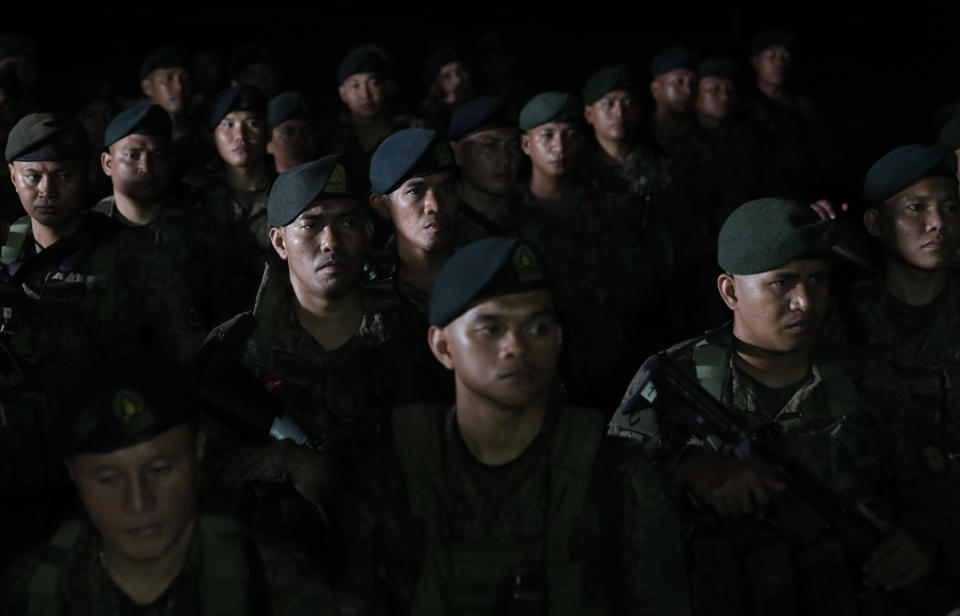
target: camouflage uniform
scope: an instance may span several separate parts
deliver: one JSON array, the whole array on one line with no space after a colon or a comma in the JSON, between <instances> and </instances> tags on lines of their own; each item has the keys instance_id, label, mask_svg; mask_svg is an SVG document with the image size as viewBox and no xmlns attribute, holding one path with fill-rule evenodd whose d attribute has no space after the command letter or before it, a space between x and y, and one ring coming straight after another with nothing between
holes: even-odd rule
<instances>
[{"instance_id":1,"label":"camouflage uniform","mask_svg":"<svg viewBox=\"0 0 960 616\"><path fill-rule=\"evenodd\" d=\"M374 252L370 259L371 263L368 273L370 280L370 288L386 292L394 293L417 311L422 317L423 332L426 331L426 316L429 311L430 297L429 293L404 280L399 274L399 264L395 236L391 236L382 250Z\"/></svg>"},{"instance_id":2,"label":"camouflage uniform","mask_svg":"<svg viewBox=\"0 0 960 616\"><path fill-rule=\"evenodd\" d=\"M324 151L341 153L345 164L351 169L355 169L358 178L367 178L369 174L370 159L378 144L369 150L364 150L357 137L355 127L348 115L344 114L339 121L332 123L325 128ZM408 128L425 126L421 120L404 115L397 115L390 118L390 134Z\"/></svg>"},{"instance_id":3,"label":"camouflage uniform","mask_svg":"<svg viewBox=\"0 0 960 616\"><path fill-rule=\"evenodd\" d=\"M28 296L75 311L98 350L119 352L137 349L158 349L185 360L195 352L202 337L199 318L188 288L172 258L144 241L138 234L121 228L101 214L93 212L85 215L81 227L75 235L43 250L33 240L31 218L23 217L14 224L0 255L3 279L21 286Z\"/></svg>"},{"instance_id":4,"label":"camouflage uniform","mask_svg":"<svg viewBox=\"0 0 960 616\"><path fill-rule=\"evenodd\" d=\"M456 221L455 242L457 249L477 240L489 237L502 236L514 236L518 235L520 224L517 208L521 207L518 197L511 200L503 217L493 221L465 202L460 201Z\"/></svg>"},{"instance_id":5,"label":"camouflage uniform","mask_svg":"<svg viewBox=\"0 0 960 616\"><path fill-rule=\"evenodd\" d=\"M945 460L930 424L915 420L907 394L881 366L858 354L847 354L826 346L814 346L811 372L781 408L769 408L769 391L738 367L732 355L733 333L728 326L696 344L684 343L667 351L683 370L698 378L702 386L755 427L775 422L792 454L847 502L864 502L885 518L910 529L926 532L941 544L948 563L960 544L955 522L960 497L951 486ZM691 592L696 614L897 614L884 594L867 590L859 581L859 563L848 563L840 537L825 533L806 544L798 544L760 524L735 518L719 518L691 508L688 512L692 537L688 540ZM686 444L707 446L679 431L662 427L656 455L669 471ZM631 395L637 379L626 392Z\"/></svg>"},{"instance_id":6,"label":"camouflage uniform","mask_svg":"<svg viewBox=\"0 0 960 616\"><path fill-rule=\"evenodd\" d=\"M130 616L193 615L210 614L251 615L295 613L272 609L269 590L259 553L236 522L226 517L201 515L182 570L163 594L148 606L137 605L111 580L101 560L101 545L95 529L88 521L75 518L67 522L58 530L45 548L31 552L9 569L0 582L0 615L12 615Z\"/></svg>"},{"instance_id":7,"label":"camouflage uniform","mask_svg":"<svg viewBox=\"0 0 960 616\"><path fill-rule=\"evenodd\" d=\"M456 428L456 410L435 405L412 405L394 410L396 451L385 449L367 495L349 500L341 517L353 542L343 593L362 603L379 599L401 613L422 614L446 613L469 614L518 613L583 614L684 614L689 612L677 515L651 467L625 442L626 450L606 449L621 443L602 442L602 416L597 410L551 405L539 436L515 462L499 467L483 466L472 457ZM510 597L514 574L527 573L540 581L526 589L545 592L543 604L515 603L512 611L494 610L494 602Z\"/></svg>"}]
</instances>

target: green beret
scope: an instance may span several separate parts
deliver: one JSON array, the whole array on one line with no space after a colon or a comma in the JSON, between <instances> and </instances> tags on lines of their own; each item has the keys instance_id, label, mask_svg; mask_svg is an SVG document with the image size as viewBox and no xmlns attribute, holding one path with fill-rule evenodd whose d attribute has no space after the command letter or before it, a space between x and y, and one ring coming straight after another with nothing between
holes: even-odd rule
<instances>
[{"instance_id":1,"label":"green beret","mask_svg":"<svg viewBox=\"0 0 960 616\"><path fill-rule=\"evenodd\" d=\"M86 158L90 151L90 143L86 132L81 125L72 118L52 113L34 113L23 117L10 131L5 151L6 161L11 162L16 160L29 161L55 161L81 159Z\"/></svg>"},{"instance_id":2,"label":"green beret","mask_svg":"<svg viewBox=\"0 0 960 616\"><path fill-rule=\"evenodd\" d=\"M696 54L688 48L681 46L671 46L657 54L652 60L650 68L651 74L655 77L683 68L693 70L696 65Z\"/></svg>"},{"instance_id":3,"label":"green beret","mask_svg":"<svg viewBox=\"0 0 960 616\"><path fill-rule=\"evenodd\" d=\"M475 133L505 127L517 127L516 121L510 118L507 112L506 98L498 96L482 96L473 99L457 107L451 118L448 135L451 140L459 141Z\"/></svg>"},{"instance_id":4,"label":"green beret","mask_svg":"<svg viewBox=\"0 0 960 616\"><path fill-rule=\"evenodd\" d=\"M577 107L574 97L567 93L553 92L545 92L536 95L527 102L522 109L519 116L519 128L525 131L549 122L578 122L582 120L583 110Z\"/></svg>"},{"instance_id":5,"label":"green beret","mask_svg":"<svg viewBox=\"0 0 960 616\"><path fill-rule=\"evenodd\" d=\"M310 206L319 201L339 199L359 199L355 173L349 173L340 159L341 154L332 154L314 161L295 166L281 173L272 185L268 200L268 221L270 225L280 227L288 225Z\"/></svg>"},{"instance_id":6,"label":"green beret","mask_svg":"<svg viewBox=\"0 0 960 616\"><path fill-rule=\"evenodd\" d=\"M246 85L240 85L223 90L216 97L211 106L208 122L209 129L213 131L224 117L232 111L258 111L266 113L267 109L267 101L265 96L259 89Z\"/></svg>"},{"instance_id":7,"label":"green beret","mask_svg":"<svg viewBox=\"0 0 960 616\"><path fill-rule=\"evenodd\" d=\"M185 68L189 67L189 60L188 56L184 50L174 45L166 45L150 52L144 59L140 67L139 76L141 80L146 78L155 70L162 68L182 67Z\"/></svg>"},{"instance_id":8,"label":"green beret","mask_svg":"<svg viewBox=\"0 0 960 616\"><path fill-rule=\"evenodd\" d=\"M140 355L131 357L119 357L97 362L96 366L79 379L63 406L63 411L53 419L50 436L52 448L57 455L67 457L81 453L108 453L146 441L194 417L197 411L199 399L198 390L190 373L179 362L159 356Z\"/></svg>"},{"instance_id":9,"label":"green beret","mask_svg":"<svg viewBox=\"0 0 960 616\"><path fill-rule=\"evenodd\" d=\"M793 41L793 37L790 33L780 30L772 29L761 32L753 38L751 45L751 54L755 55L773 46L781 46L790 47Z\"/></svg>"},{"instance_id":10,"label":"green beret","mask_svg":"<svg viewBox=\"0 0 960 616\"><path fill-rule=\"evenodd\" d=\"M732 274L749 275L773 270L797 259L810 259L828 256L836 238L836 226L833 220L822 220L812 208L800 202L778 198L766 198L747 202L732 212L721 228L718 240L718 263L723 270Z\"/></svg>"},{"instance_id":11,"label":"green beret","mask_svg":"<svg viewBox=\"0 0 960 616\"><path fill-rule=\"evenodd\" d=\"M864 200L869 204L878 204L893 196L922 178L939 176L956 179L957 161L953 148L945 146L908 145L896 148L877 161L867 172L864 182Z\"/></svg>"},{"instance_id":12,"label":"green beret","mask_svg":"<svg viewBox=\"0 0 960 616\"><path fill-rule=\"evenodd\" d=\"M268 126L272 129L291 119L300 118L310 118L310 111L306 99L300 91L288 91L277 95L269 100L267 111L267 120Z\"/></svg>"},{"instance_id":13,"label":"green beret","mask_svg":"<svg viewBox=\"0 0 960 616\"><path fill-rule=\"evenodd\" d=\"M463 60L460 53L454 46L444 45L436 49L429 55L424 64L423 76L425 83L430 84L435 80L437 75L444 66L453 62Z\"/></svg>"},{"instance_id":14,"label":"green beret","mask_svg":"<svg viewBox=\"0 0 960 616\"><path fill-rule=\"evenodd\" d=\"M708 77L714 77L735 80L737 76L737 66L733 59L725 57L714 57L706 59L699 65L697 73L699 78Z\"/></svg>"},{"instance_id":15,"label":"green beret","mask_svg":"<svg viewBox=\"0 0 960 616\"><path fill-rule=\"evenodd\" d=\"M507 237L492 237L476 241L459 250L445 263L436 280L430 302L429 325L444 327L462 314L478 301L513 294L542 289L551 290L550 280L543 257L535 247L525 240Z\"/></svg>"},{"instance_id":16,"label":"green beret","mask_svg":"<svg viewBox=\"0 0 960 616\"><path fill-rule=\"evenodd\" d=\"M341 84L354 74L361 73L386 73L389 62L389 55L382 47L375 45L363 45L350 50L338 66L337 73L338 84Z\"/></svg>"},{"instance_id":17,"label":"green beret","mask_svg":"<svg viewBox=\"0 0 960 616\"><path fill-rule=\"evenodd\" d=\"M585 105L592 105L610 92L617 90L633 91L635 87L635 82L627 66L623 64L618 64L603 68L594 73L587 81L583 89L583 101Z\"/></svg>"},{"instance_id":18,"label":"green beret","mask_svg":"<svg viewBox=\"0 0 960 616\"><path fill-rule=\"evenodd\" d=\"M104 137L104 147L108 147L128 135L135 134L158 136L170 139L172 135L172 122L168 113L161 106L153 104L136 106L126 110L117 115L107 126Z\"/></svg>"},{"instance_id":19,"label":"green beret","mask_svg":"<svg viewBox=\"0 0 960 616\"><path fill-rule=\"evenodd\" d=\"M371 192L377 194L389 194L410 177L421 177L449 170L456 170L456 163L448 141L433 130L422 128L411 128L401 130L387 137L378 147L371 158L369 175Z\"/></svg>"}]
</instances>

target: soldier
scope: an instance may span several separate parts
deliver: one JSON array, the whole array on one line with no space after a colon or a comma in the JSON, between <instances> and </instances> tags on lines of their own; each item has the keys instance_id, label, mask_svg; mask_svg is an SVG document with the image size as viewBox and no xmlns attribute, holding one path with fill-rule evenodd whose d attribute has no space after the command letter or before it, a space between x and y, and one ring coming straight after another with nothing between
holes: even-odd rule
<instances>
[{"instance_id":1,"label":"soldier","mask_svg":"<svg viewBox=\"0 0 960 616\"><path fill-rule=\"evenodd\" d=\"M150 103L160 106L168 113L172 121L172 137L175 147L193 140L194 127L190 115L190 105L192 93L191 77L188 68L190 60L184 51L172 45L168 45L151 51L144 59L140 68L140 85L143 92L149 99ZM184 150L182 154L190 154Z\"/></svg>"},{"instance_id":2,"label":"soldier","mask_svg":"<svg viewBox=\"0 0 960 616\"><path fill-rule=\"evenodd\" d=\"M960 275L951 263L960 244L960 199L957 194L956 157L949 147L912 145L894 149L875 163L867 173L864 183L864 197L867 207L863 214L863 222L869 234L878 239L883 251L883 271L861 274L845 291L840 304L848 341L882 358L893 366L914 399L938 425L951 454L960 454L960 403L952 393L955 379L960 377L960 345L956 342L960 320Z\"/></svg>"},{"instance_id":3,"label":"soldier","mask_svg":"<svg viewBox=\"0 0 960 616\"><path fill-rule=\"evenodd\" d=\"M821 221L811 208L798 202L772 198L747 202L730 215L720 232L718 291L733 314L732 324L666 351L681 369L697 379L701 386L752 427L771 426L789 453L833 491L853 515L863 515L880 529L884 537L862 562L851 562L839 527L801 542L778 530L765 516L790 486L790 478L770 476L732 456L723 436L696 439L663 421L652 449L664 472L701 503L692 513L692 535L689 541L691 593L696 614L809 614L922 613L891 611L885 590L896 590L949 565L959 544L954 520L960 496L950 484L945 458L930 424L916 417L906 393L883 367L865 356L817 341L826 314L834 232L832 221Z\"/></svg>"},{"instance_id":4,"label":"soldier","mask_svg":"<svg viewBox=\"0 0 960 616\"><path fill-rule=\"evenodd\" d=\"M475 89L472 73L459 50L448 44L440 44L425 60L423 72L424 80L430 91L420 104L420 114L428 126L439 131L445 130L449 125L452 114L456 107L474 97Z\"/></svg>"},{"instance_id":5,"label":"soldier","mask_svg":"<svg viewBox=\"0 0 960 616\"><path fill-rule=\"evenodd\" d=\"M311 111L303 94L298 91L283 92L269 101L267 113L267 122L271 132L270 139L266 147L267 152L273 156L276 174L280 174L290 168L317 159L319 152L318 134Z\"/></svg>"},{"instance_id":6,"label":"soldier","mask_svg":"<svg viewBox=\"0 0 960 616\"><path fill-rule=\"evenodd\" d=\"M86 175L84 171L90 145L81 126L55 114L29 114L12 129L5 153L13 182L27 215L14 223L0 257L4 281L20 286L33 298L70 308L75 311L100 351L157 348L182 358L191 356L202 337L198 316L187 286L171 257L143 240L139 234L121 228L103 214L86 211Z\"/></svg>"},{"instance_id":7,"label":"soldier","mask_svg":"<svg viewBox=\"0 0 960 616\"><path fill-rule=\"evenodd\" d=\"M449 143L437 133L428 129L413 128L400 131L387 138L377 149L371 161L370 172L370 205L380 217L393 222L394 234L377 263L375 275L380 284L392 287L423 314L427 312L434 281L453 250L460 190L454 156Z\"/></svg>"},{"instance_id":8,"label":"soldier","mask_svg":"<svg viewBox=\"0 0 960 616\"><path fill-rule=\"evenodd\" d=\"M248 43L237 48L231 56L229 64L229 70L231 77L231 86L235 87L244 85L258 89L267 101L282 92L283 77L279 67L270 50L261 44L253 43Z\"/></svg>"},{"instance_id":9,"label":"soldier","mask_svg":"<svg viewBox=\"0 0 960 616\"><path fill-rule=\"evenodd\" d=\"M550 395L561 344L561 330L545 262L529 243L513 238L486 238L461 249L446 263L431 298L429 341L434 355L456 379L456 404L450 407L426 404L402 406L393 411L394 448L385 452L368 500L355 498L341 516L352 539L353 567L348 570L343 592L356 603L382 597L401 613L422 614L683 614L688 613L686 583L675 511L653 471L628 443L603 439L603 415L597 410L558 404Z\"/></svg>"},{"instance_id":10,"label":"soldier","mask_svg":"<svg viewBox=\"0 0 960 616\"><path fill-rule=\"evenodd\" d=\"M54 439L86 512L68 520L51 537L48 544L24 557L4 575L0 614L118 615L131 613L224 614L274 614L269 589L258 550L237 521L224 516L198 512L197 497L199 467L207 440L197 421L199 399L185 368L157 357L137 356L111 361L85 376L71 402L72 409L56 418Z\"/></svg>"},{"instance_id":11,"label":"soldier","mask_svg":"<svg viewBox=\"0 0 960 616\"><path fill-rule=\"evenodd\" d=\"M368 440L389 430L388 412L396 403L433 397L429 360L422 338L409 338L420 316L392 293L364 288L364 267L372 236L371 220L354 177L335 154L292 168L280 176L271 193L268 211L271 243L282 264L268 264L253 308L216 328L209 337L204 350L217 356L237 358L280 403L284 411L325 448L324 454L285 441L267 445L245 437L227 436L212 471L219 486L247 497L264 493L264 486L293 485L308 501L301 500L294 491L280 492L276 503L267 498L248 499L249 512L260 541L277 541L292 546L323 540L316 507L324 507L329 483L330 451L350 466L365 449Z\"/></svg>"},{"instance_id":12,"label":"soldier","mask_svg":"<svg viewBox=\"0 0 960 616\"><path fill-rule=\"evenodd\" d=\"M461 173L461 199L457 221L457 244L462 246L482 237L516 235L519 227L517 210L520 206L516 186L522 160L520 144L520 132L515 120L508 117L506 99L499 97L479 97L462 105L454 112L449 129L450 143Z\"/></svg>"},{"instance_id":13,"label":"soldier","mask_svg":"<svg viewBox=\"0 0 960 616\"><path fill-rule=\"evenodd\" d=\"M676 144L685 136L692 127L693 96L696 91L696 60L693 51L681 46L672 46L662 51L653 58L650 69L653 77L649 88L655 103L655 112L652 132L655 140L667 155L676 160Z\"/></svg>"}]
</instances>

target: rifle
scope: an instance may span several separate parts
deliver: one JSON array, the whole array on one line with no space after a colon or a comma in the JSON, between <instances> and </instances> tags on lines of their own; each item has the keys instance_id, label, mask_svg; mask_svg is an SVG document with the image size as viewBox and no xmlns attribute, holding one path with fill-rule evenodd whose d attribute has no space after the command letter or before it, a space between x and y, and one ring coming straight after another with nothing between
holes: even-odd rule
<instances>
[{"instance_id":1,"label":"rifle","mask_svg":"<svg viewBox=\"0 0 960 616\"><path fill-rule=\"evenodd\" d=\"M607 430L611 435L657 437L660 425L674 425L712 444L718 440L732 448L733 455L759 471L786 484L787 489L773 496L774 505L765 521L776 530L802 543L807 543L821 533L832 532L841 538L848 553L861 563L883 538L883 534L789 452L776 422L755 428L726 408L694 379L685 373L662 352L644 362L640 380L633 392L617 409ZM935 584L927 577L890 594L895 601L909 607L910 613L943 616L960 608L960 595L947 584Z\"/></svg>"}]
</instances>

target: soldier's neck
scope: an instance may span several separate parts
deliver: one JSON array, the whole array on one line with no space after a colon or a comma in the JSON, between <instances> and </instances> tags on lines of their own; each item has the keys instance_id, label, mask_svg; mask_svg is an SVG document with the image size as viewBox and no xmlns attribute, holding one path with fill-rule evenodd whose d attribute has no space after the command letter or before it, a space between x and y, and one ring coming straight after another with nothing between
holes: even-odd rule
<instances>
[{"instance_id":1,"label":"soldier's neck","mask_svg":"<svg viewBox=\"0 0 960 616\"><path fill-rule=\"evenodd\" d=\"M474 185L468 181L463 181L461 200L490 220L497 221L505 217L508 209L510 200L508 195L493 195L479 189Z\"/></svg>"},{"instance_id":2,"label":"soldier's neck","mask_svg":"<svg viewBox=\"0 0 960 616\"><path fill-rule=\"evenodd\" d=\"M772 388L784 387L796 383L805 377L810 367L810 348L806 347L790 352L778 352L766 350L742 340L738 335L735 327L734 335L736 339L734 359L738 366L763 385Z\"/></svg>"},{"instance_id":3,"label":"soldier's neck","mask_svg":"<svg viewBox=\"0 0 960 616\"><path fill-rule=\"evenodd\" d=\"M898 300L910 306L923 306L931 303L937 299L947 285L948 275L946 267L931 270L919 269L906 264L898 260L887 257L885 261L885 289Z\"/></svg>"},{"instance_id":4,"label":"soldier's neck","mask_svg":"<svg viewBox=\"0 0 960 616\"><path fill-rule=\"evenodd\" d=\"M766 96L774 100L782 98L785 93L784 83L782 81L777 83L769 82L758 79L757 84L757 88Z\"/></svg>"},{"instance_id":5,"label":"soldier's neck","mask_svg":"<svg viewBox=\"0 0 960 616\"><path fill-rule=\"evenodd\" d=\"M101 561L112 581L138 605L148 605L160 597L175 579L184 566L196 524L195 516L168 551L157 558L144 561L125 558L121 551L113 549L105 542L102 547Z\"/></svg>"},{"instance_id":6,"label":"soldier's neck","mask_svg":"<svg viewBox=\"0 0 960 616\"><path fill-rule=\"evenodd\" d=\"M699 124L709 133L715 134L721 132L727 124L726 119L718 118L711 116L701 114L696 115Z\"/></svg>"},{"instance_id":7,"label":"soldier's neck","mask_svg":"<svg viewBox=\"0 0 960 616\"><path fill-rule=\"evenodd\" d=\"M270 183L271 177L266 160L251 166L240 166L224 165L224 176L227 186L232 189L251 192L264 189L268 187Z\"/></svg>"},{"instance_id":8,"label":"soldier's neck","mask_svg":"<svg viewBox=\"0 0 960 616\"><path fill-rule=\"evenodd\" d=\"M661 133L670 136L678 135L686 131L690 121L689 114L676 112L663 105L657 105L655 119L657 126Z\"/></svg>"},{"instance_id":9,"label":"soldier's neck","mask_svg":"<svg viewBox=\"0 0 960 616\"><path fill-rule=\"evenodd\" d=\"M295 313L302 327L326 350L333 350L343 345L355 335L363 321L363 309L359 286L343 298L330 300L310 294L302 289L298 289L297 284L292 280L296 300Z\"/></svg>"},{"instance_id":10,"label":"soldier's neck","mask_svg":"<svg viewBox=\"0 0 960 616\"><path fill-rule=\"evenodd\" d=\"M351 118L357 140L364 152L371 153L383 139L390 135L392 131L390 121L384 112L378 115L370 118L356 117Z\"/></svg>"},{"instance_id":11,"label":"soldier's neck","mask_svg":"<svg viewBox=\"0 0 960 616\"><path fill-rule=\"evenodd\" d=\"M189 116L185 113L181 113L176 115L171 116L172 122L172 140L177 141L187 137L192 132L193 128Z\"/></svg>"},{"instance_id":12,"label":"soldier's neck","mask_svg":"<svg viewBox=\"0 0 960 616\"><path fill-rule=\"evenodd\" d=\"M127 196L115 190L114 195L114 204L116 210L125 222L132 226L145 226L155 222L160 218L165 202L163 198L150 203L135 202Z\"/></svg>"},{"instance_id":13,"label":"soldier's neck","mask_svg":"<svg viewBox=\"0 0 960 616\"><path fill-rule=\"evenodd\" d=\"M36 219L31 219L31 229L35 242L44 248L46 248L63 239L68 238L76 234L82 225L83 219L83 215L79 215L74 219L56 227L52 227L40 224Z\"/></svg>"},{"instance_id":14,"label":"soldier's neck","mask_svg":"<svg viewBox=\"0 0 960 616\"><path fill-rule=\"evenodd\" d=\"M432 293L435 281L440 271L452 253L450 249L434 251L426 251L398 235L397 240L398 266L398 274L402 279L424 292Z\"/></svg>"},{"instance_id":15,"label":"soldier's neck","mask_svg":"<svg viewBox=\"0 0 960 616\"><path fill-rule=\"evenodd\" d=\"M572 193L576 188L576 177L574 173L567 173L561 176L546 174L534 168L532 172L529 187L530 192L536 197L542 199L560 199Z\"/></svg>"},{"instance_id":16,"label":"soldier's neck","mask_svg":"<svg viewBox=\"0 0 960 616\"><path fill-rule=\"evenodd\" d=\"M471 391L457 379L456 387L457 391L456 406L458 430L466 446L475 459L481 463L490 466L497 466L506 464L520 457L539 433L543 425L547 409L547 396L542 396L531 404L522 408L507 408Z\"/></svg>"},{"instance_id":17,"label":"soldier's neck","mask_svg":"<svg viewBox=\"0 0 960 616\"><path fill-rule=\"evenodd\" d=\"M632 153L636 150L637 144L633 139L606 139L597 135L597 140L599 145L609 158L619 164L624 164Z\"/></svg>"}]
</instances>

